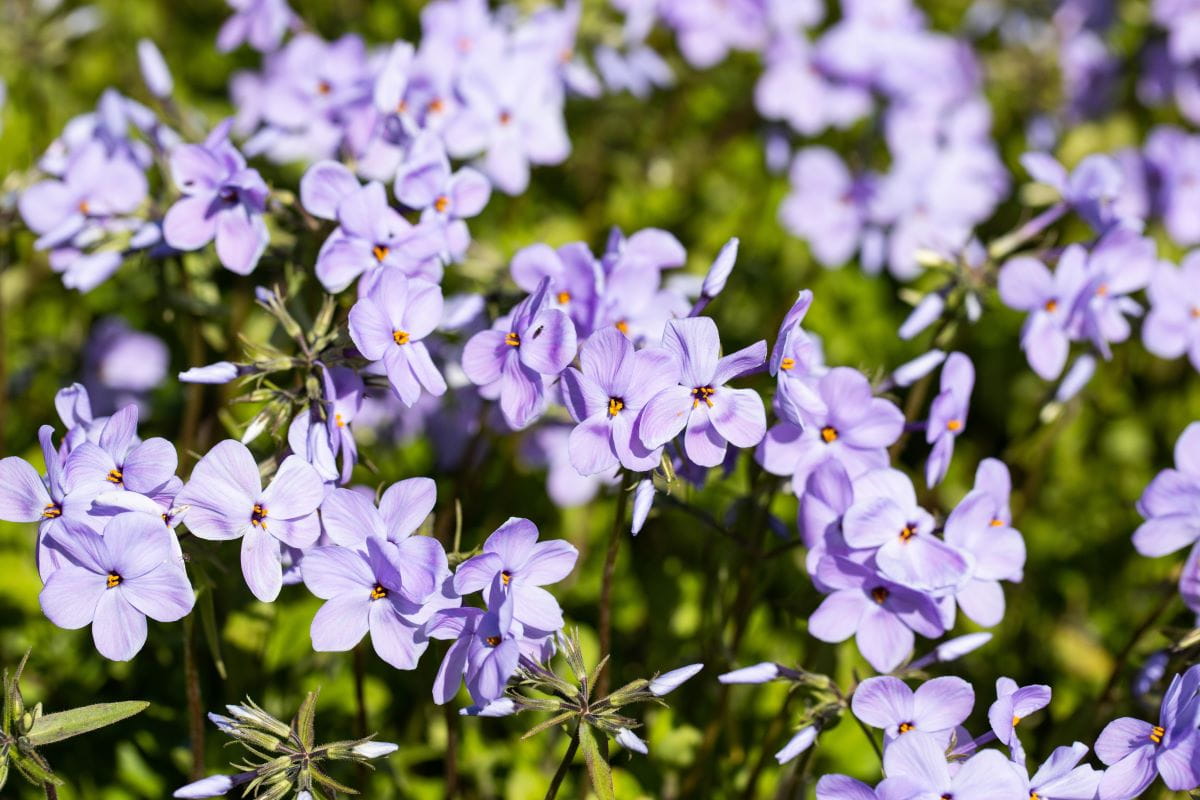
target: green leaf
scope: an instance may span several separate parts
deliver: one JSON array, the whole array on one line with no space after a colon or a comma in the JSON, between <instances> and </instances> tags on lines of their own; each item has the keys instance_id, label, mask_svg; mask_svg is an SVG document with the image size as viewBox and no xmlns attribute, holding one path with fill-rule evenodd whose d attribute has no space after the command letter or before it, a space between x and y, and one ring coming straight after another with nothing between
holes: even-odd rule
<instances>
[{"instance_id":1,"label":"green leaf","mask_svg":"<svg viewBox=\"0 0 1200 800\"><path fill-rule=\"evenodd\" d=\"M588 724L580 724L578 730L580 746L583 752L593 789L600 800L616 800L611 771L609 765L602 754L594 733Z\"/></svg>"},{"instance_id":2,"label":"green leaf","mask_svg":"<svg viewBox=\"0 0 1200 800\"><path fill-rule=\"evenodd\" d=\"M26 738L34 747L57 742L111 725L135 715L149 707L149 703L144 701L125 701L112 703L102 703L44 715L37 722Z\"/></svg>"},{"instance_id":3,"label":"green leaf","mask_svg":"<svg viewBox=\"0 0 1200 800\"><path fill-rule=\"evenodd\" d=\"M308 694L302 703L293 723L293 727L300 742L306 750L310 750L314 747L315 739L315 713L317 700L319 693L319 689Z\"/></svg>"}]
</instances>

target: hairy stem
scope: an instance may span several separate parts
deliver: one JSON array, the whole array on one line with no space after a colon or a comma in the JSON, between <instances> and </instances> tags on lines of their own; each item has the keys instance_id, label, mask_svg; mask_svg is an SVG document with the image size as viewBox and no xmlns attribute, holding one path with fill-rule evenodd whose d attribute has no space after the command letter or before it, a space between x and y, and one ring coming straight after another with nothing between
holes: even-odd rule
<instances>
[{"instance_id":1,"label":"hairy stem","mask_svg":"<svg viewBox=\"0 0 1200 800\"><path fill-rule=\"evenodd\" d=\"M547 790L544 800L554 800L577 751L579 743L577 727L572 733L567 748Z\"/></svg>"},{"instance_id":2,"label":"hairy stem","mask_svg":"<svg viewBox=\"0 0 1200 800\"><path fill-rule=\"evenodd\" d=\"M205 718L195 650L195 626L191 615L184 618L183 638L184 642L184 666L189 727L189 736L191 756L190 780L200 780L205 775Z\"/></svg>"},{"instance_id":3,"label":"hairy stem","mask_svg":"<svg viewBox=\"0 0 1200 800\"><path fill-rule=\"evenodd\" d=\"M51 783L47 782L43 784L43 789L47 800L58 800L58 795L56 786Z\"/></svg>"},{"instance_id":4,"label":"hairy stem","mask_svg":"<svg viewBox=\"0 0 1200 800\"><path fill-rule=\"evenodd\" d=\"M624 528L624 522L629 493L625 488L624 473L620 481L616 510L608 544L601 587L599 615L599 653L601 658L611 654L611 593L615 566ZM607 695L610 682L611 669L602 671L597 680L597 696L602 698Z\"/></svg>"}]
</instances>

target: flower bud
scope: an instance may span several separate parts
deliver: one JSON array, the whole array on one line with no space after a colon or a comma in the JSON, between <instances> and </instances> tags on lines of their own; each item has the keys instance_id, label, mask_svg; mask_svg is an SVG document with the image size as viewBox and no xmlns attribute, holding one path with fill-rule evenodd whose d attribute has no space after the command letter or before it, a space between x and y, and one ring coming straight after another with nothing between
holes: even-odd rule
<instances>
[{"instance_id":1,"label":"flower bud","mask_svg":"<svg viewBox=\"0 0 1200 800\"><path fill-rule=\"evenodd\" d=\"M664 696L677 688L704 668L702 663L696 663L667 672L651 680L648 687L649 691L656 696Z\"/></svg>"},{"instance_id":2,"label":"flower bud","mask_svg":"<svg viewBox=\"0 0 1200 800\"><path fill-rule=\"evenodd\" d=\"M621 728L615 736L615 741L628 750L645 755L649 753L647 743L627 728Z\"/></svg>"},{"instance_id":3,"label":"flower bud","mask_svg":"<svg viewBox=\"0 0 1200 800\"><path fill-rule=\"evenodd\" d=\"M389 755L398 750L398 745L394 743L374 741L366 741L354 746L351 751L355 755L362 758L371 759L377 758Z\"/></svg>"},{"instance_id":4,"label":"flower bud","mask_svg":"<svg viewBox=\"0 0 1200 800\"><path fill-rule=\"evenodd\" d=\"M702 297L715 298L722 292L733 269L738 255L739 241L738 237L732 237L723 247L712 264L702 284Z\"/></svg>"},{"instance_id":5,"label":"flower bud","mask_svg":"<svg viewBox=\"0 0 1200 800\"><path fill-rule=\"evenodd\" d=\"M137 42L137 55L143 79L151 94L161 99L169 97L173 90L173 79L161 52L151 40L142 39Z\"/></svg>"},{"instance_id":6,"label":"flower bud","mask_svg":"<svg viewBox=\"0 0 1200 800\"><path fill-rule=\"evenodd\" d=\"M763 662L758 664L740 668L718 676L718 681L724 684L759 684L774 680L780 676L780 665L770 662Z\"/></svg>"},{"instance_id":7,"label":"flower bud","mask_svg":"<svg viewBox=\"0 0 1200 800\"><path fill-rule=\"evenodd\" d=\"M788 742L784 747L775 754L776 761L782 765L794 759L810 747L816 741L817 731L814 726L806 726L798 731Z\"/></svg>"}]
</instances>

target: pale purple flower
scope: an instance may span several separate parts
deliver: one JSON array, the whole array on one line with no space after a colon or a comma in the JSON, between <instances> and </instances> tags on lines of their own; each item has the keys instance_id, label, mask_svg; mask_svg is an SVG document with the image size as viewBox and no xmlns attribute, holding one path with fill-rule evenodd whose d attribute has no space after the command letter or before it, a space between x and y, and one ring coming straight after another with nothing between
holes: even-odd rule
<instances>
[{"instance_id":1,"label":"pale purple flower","mask_svg":"<svg viewBox=\"0 0 1200 800\"><path fill-rule=\"evenodd\" d=\"M903 364L895 369L890 377L890 381L896 386L907 387L929 374L946 360L946 355L944 351L935 348L910 361Z\"/></svg>"},{"instance_id":2,"label":"pale purple flower","mask_svg":"<svg viewBox=\"0 0 1200 800\"><path fill-rule=\"evenodd\" d=\"M1103 236L1090 253L1087 263L1087 282L1077 298L1074 313L1079 316L1078 324L1081 335L1089 338L1097 349L1106 359L1111 358L1109 343L1126 341L1132 331L1126 316L1140 316L1143 308L1129 294L1146 286L1157 264L1155 241L1126 228L1119 227L1113 229Z\"/></svg>"},{"instance_id":3,"label":"pale purple flower","mask_svg":"<svg viewBox=\"0 0 1200 800\"><path fill-rule=\"evenodd\" d=\"M569 315L580 337L589 336L592 332L597 310L597 304L607 279L599 263L585 243L572 242L555 249L544 243L537 243L523 248L515 253L511 261L510 272L517 286L530 293L536 292L542 279L549 279L549 291L555 306ZM646 279L644 283L657 285L655 279Z\"/></svg>"},{"instance_id":4,"label":"pale purple flower","mask_svg":"<svg viewBox=\"0 0 1200 800\"><path fill-rule=\"evenodd\" d=\"M382 659L397 669L413 669L429 644L422 628L436 611L459 604L458 598L442 589L449 575L445 551L437 540L426 536L411 536L394 543L380 536L367 536L364 549L331 546L314 548L305 554L301 567L304 582L311 592L326 601L311 622L312 647L317 651L349 651L369 632L374 650Z\"/></svg>"},{"instance_id":5,"label":"pale purple flower","mask_svg":"<svg viewBox=\"0 0 1200 800\"><path fill-rule=\"evenodd\" d=\"M320 524L314 512L324 499L325 488L319 474L300 456L290 456L283 461L269 486L263 489L258 466L246 446L234 440L225 440L212 448L194 467L191 477L176 499L177 504L191 506L187 519L188 528L199 538L213 540L242 539L241 562L244 577L253 594L260 600L271 603L278 595L283 582L282 546L305 549L315 543L320 534Z\"/></svg>"},{"instance_id":6,"label":"pale purple flower","mask_svg":"<svg viewBox=\"0 0 1200 800\"><path fill-rule=\"evenodd\" d=\"M815 788L817 800L878 800L874 789L861 781L841 774L826 774L819 779Z\"/></svg>"},{"instance_id":7,"label":"pale purple flower","mask_svg":"<svg viewBox=\"0 0 1200 800\"><path fill-rule=\"evenodd\" d=\"M913 649L914 631L928 638L940 636L944 628L935 602L928 596L886 579L870 568L837 556L822 558L817 570L819 580L832 591L809 618L809 633L821 641L841 642L855 635L859 652L878 672L887 672L897 667Z\"/></svg>"},{"instance_id":8,"label":"pale purple flower","mask_svg":"<svg viewBox=\"0 0 1200 800\"><path fill-rule=\"evenodd\" d=\"M876 789L881 798L925 798L950 797L956 800L992 800L1024 798L1022 778L1003 755L995 750L983 750L973 755L952 771L946 757L943 744L935 735L918 732L898 737L884 752L884 771L887 777Z\"/></svg>"},{"instance_id":9,"label":"pale purple flower","mask_svg":"<svg viewBox=\"0 0 1200 800\"><path fill-rule=\"evenodd\" d=\"M651 509L655 493L654 485L652 478L645 478L639 481L635 490L632 513L631 532L633 536L637 536L643 527Z\"/></svg>"},{"instance_id":10,"label":"pale purple flower","mask_svg":"<svg viewBox=\"0 0 1200 800\"><path fill-rule=\"evenodd\" d=\"M490 196L491 186L487 179L477 170L467 167L452 172L444 147L439 138L431 133L418 138L413 144L396 177L394 190L397 198L403 205L422 211L422 221L439 226L444 238L443 251L454 260L461 260L469 243L469 234L464 220L480 213L486 205Z\"/></svg>"},{"instance_id":11,"label":"pale purple flower","mask_svg":"<svg viewBox=\"0 0 1200 800\"><path fill-rule=\"evenodd\" d=\"M694 663L657 675L649 682L648 689L653 695L661 697L673 691L700 672L704 665L700 663Z\"/></svg>"},{"instance_id":12,"label":"pale purple flower","mask_svg":"<svg viewBox=\"0 0 1200 800\"><path fill-rule=\"evenodd\" d=\"M97 491L120 488L144 494L152 494L174 477L177 461L174 445L159 436L138 442L136 433L138 414L137 405L128 405L108 418L101 429L97 442L84 441L74 448L64 463L66 481L73 486L97 485Z\"/></svg>"},{"instance_id":13,"label":"pale purple flower","mask_svg":"<svg viewBox=\"0 0 1200 800\"><path fill-rule=\"evenodd\" d=\"M1076 357L1064 375L1055 391L1055 401L1059 403L1067 403L1083 390L1094 374L1097 364L1096 358L1089 353L1083 353Z\"/></svg>"},{"instance_id":14,"label":"pale purple flower","mask_svg":"<svg viewBox=\"0 0 1200 800\"><path fill-rule=\"evenodd\" d=\"M807 750L815 743L818 733L816 727L809 725L798 730L780 750L774 754L776 761L781 765L793 760L802 753Z\"/></svg>"},{"instance_id":15,"label":"pale purple flower","mask_svg":"<svg viewBox=\"0 0 1200 800\"><path fill-rule=\"evenodd\" d=\"M648 754L648 748L647 743L627 728L621 728L614 737L615 741L627 750L644 755Z\"/></svg>"},{"instance_id":16,"label":"pale purple flower","mask_svg":"<svg viewBox=\"0 0 1200 800\"><path fill-rule=\"evenodd\" d=\"M924 296L899 328L897 335L904 340L912 339L941 317L945 307L945 298L941 292L932 292Z\"/></svg>"},{"instance_id":17,"label":"pale purple flower","mask_svg":"<svg viewBox=\"0 0 1200 800\"><path fill-rule=\"evenodd\" d=\"M833 81L818 68L813 49L802 35L791 31L776 36L764 53L766 67L755 85L754 98L756 108L764 118L785 121L795 132L808 136L817 135L829 127L846 128L869 113L872 107L872 99L866 88L858 85Z\"/></svg>"},{"instance_id":18,"label":"pale purple flower","mask_svg":"<svg viewBox=\"0 0 1200 800\"><path fill-rule=\"evenodd\" d=\"M226 0L235 12L222 26L216 39L218 51L229 52L244 43L265 54L278 48L286 31L297 19L285 0Z\"/></svg>"},{"instance_id":19,"label":"pale purple flower","mask_svg":"<svg viewBox=\"0 0 1200 800\"><path fill-rule=\"evenodd\" d=\"M648 450L660 447L686 430L683 447L689 459L700 466L716 466L725 459L727 442L742 448L753 447L761 441L766 429L765 411L760 397L751 389L730 389L725 385L731 379L760 369L766 362L766 342L762 341L721 358L718 328L709 317L668 321L662 344L681 365L680 383L658 393L646 403L638 420L638 431L643 444Z\"/></svg>"},{"instance_id":20,"label":"pale purple flower","mask_svg":"<svg viewBox=\"0 0 1200 800\"><path fill-rule=\"evenodd\" d=\"M546 401L543 377L557 377L576 355L576 333L569 317L560 310L549 307L548 280L543 279L535 292L520 303L508 315L497 320L491 329L479 332L468 341L463 352L462 368L472 382L484 388L485 396L498 397L505 420L513 429L523 429L543 411Z\"/></svg>"},{"instance_id":21,"label":"pale purple flower","mask_svg":"<svg viewBox=\"0 0 1200 800\"><path fill-rule=\"evenodd\" d=\"M489 610L467 607L445 610L436 613L426 626L426 636L437 639L454 639L439 668L433 687L434 701L441 705L449 702L457 692L460 681L464 681L474 703L482 707L501 697L508 681L515 673L524 649L529 647L529 642L525 640L523 626L512 617L512 596L506 596L498 607Z\"/></svg>"},{"instance_id":22,"label":"pale purple flower","mask_svg":"<svg viewBox=\"0 0 1200 800\"><path fill-rule=\"evenodd\" d=\"M172 622L182 618L193 608L194 595L183 566L170 544L174 534L148 515L129 513L116 516L106 525L103 536L87 528L75 527L60 544L69 559L48 577L39 597L44 613L54 624L67 629L77 629L91 624L94 643L102 656L116 661L127 661L140 651L147 637L146 617L162 622Z\"/></svg>"},{"instance_id":23,"label":"pale purple flower","mask_svg":"<svg viewBox=\"0 0 1200 800\"><path fill-rule=\"evenodd\" d=\"M1072 312L1088 281L1086 268L1087 254L1081 245L1071 245L1063 253L1053 274L1041 261L1027 256L1009 259L1000 270L999 290L1002 301L1011 308L1028 312L1022 331L1021 345L1032 368L1043 379L1052 380L1060 374L1066 362L1071 334Z\"/></svg>"},{"instance_id":24,"label":"pale purple flower","mask_svg":"<svg viewBox=\"0 0 1200 800\"><path fill-rule=\"evenodd\" d=\"M1160 774L1168 789L1175 791L1193 790L1200 782L1200 770L1198 756L1200 737L1197 726L1200 721L1200 700L1197 696L1197 689L1200 684L1200 665L1195 665L1182 674L1175 677L1164 695L1157 725L1130 717L1121 717L1109 723L1099 735L1094 748L1097 756L1108 768L1100 779L1097 797L1101 800L1125 800L1138 796L1148 788L1156 776Z\"/></svg>"},{"instance_id":25,"label":"pale purple flower","mask_svg":"<svg viewBox=\"0 0 1200 800\"><path fill-rule=\"evenodd\" d=\"M857 549L875 549L874 558L879 571L891 580L917 590L944 592L962 585L970 569L970 559L933 534L934 522L932 515L918 505L912 484L905 474L895 469L883 469L870 472L855 481L854 504L846 510L842 523L843 536L850 547Z\"/></svg>"},{"instance_id":26,"label":"pale purple flower","mask_svg":"<svg viewBox=\"0 0 1200 800\"><path fill-rule=\"evenodd\" d=\"M1120 165L1109 155L1096 154L1085 157L1070 173L1053 157L1043 153L1031 152L1021 156L1021 163L1034 179L1057 190L1063 202L1077 213L1098 232L1102 233L1121 219L1118 213L1117 201L1124 187L1124 178Z\"/></svg>"},{"instance_id":27,"label":"pale purple flower","mask_svg":"<svg viewBox=\"0 0 1200 800\"><path fill-rule=\"evenodd\" d=\"M940 391L932 402L926 430L926 440L933 446L926 464L926 484L931 487L936 486L944 478L953 454L955 440L965 429L975 377L974 367L970 359L962 353L954 352L948 356L942 369Z\"/></svg>"},{"instance_id":28,"label":"pale purple flower","mask_svg":"<svg viewBox=\"0 0 1200 800\"><path fill-rule=\"evenodd\" d=\"M1087 755L1088 747L1079 741L1069 746L1058 746L1028 780L1027 797L1036 796L1045 800L1094 800L1102 773L1091 766L1079 762Z\"/></svg>"},{"instance_id":29,"label":"pale purple flower","mask_svg":"<svg viewBox=\"0 0 1200 800\"><path fill-rule=\"evenodd\" d=\"M424 224L414 226L388 204L386 191L382 183L373 181L363 186L345 166L335 162L321 161L309 168L301 180L301 202L309 213L321 218L337 221L339 225L323 244L317 258L316 275L328 292L341 292L362 275L365 283L359 286L360 297L385 274L393 272L434 282L440 281L442 269L437 256L441 249L441 236L433 226Z\"/></svg>"},{"instance_id":30,"label":"pale purple flower","mask_svg":"<svg viewBox=\"0 0 1200 800\"><path fill-rule=\"evenodd\" d=\"M997 458L984 458L978 465L973 489L988 494L995 503L995 515L991 523L995 527L1011 526L1012 522L1010 507L1010 497L1012 489L1010 473L1006 465Z\"/></svg>"},{"instance_id":31,"label":"pale purple flower","mask_svg":"<svg viewBox=\"0 0 1200 800\"><path fill-rule=\"evenodd\" d=\"M92 403L97 411L111 410L131 402L142 400L140 396L161 384L167 373L170 356L166 343L157 336L132 329L118 317L105 317L97 323L90 334L85 353L85 381L89 386Z\"/></svg>"},{"instance_id":32,"label":"pale purple flower","mask_svg":"<svg viewBox=\"0 0 1200 800\"><path fill-rule=\"evenodd\" d=\"M1144 153L1152 171L1156 188L1155 205L1161 215L1163 224L1171 238L1180 245L1189 246L1200 244L1200 221L1192 211L1200 201L1200 137L1169 126L1160 126L1151 131L1145 142Z\"/></svg>"},{"instance_id":33,"label":"pale purple flower","mask_svg":"<svg viewBox=\"0 0 1200 800\"><path fill-rule=\"evenodd\" d=\"M168 211L163 221L163 238L170 247L184 251L199 249L215 239L218 258L225 267L244 276L254 270L268 243L269 235L263 217L270 190L256 169L247 167L245 159L228 138L229 122L217 126L202 144L183 144L171 152L171 171L174 184L183 195Z\"/></svg>"},{"instance_id":34,"label":"pale purple flower","mask_svg":"<svg viewBox=\"0 0 1200 800\"><path fill-rule=\"evenodd\" d=\"M239 376L240 372L239 366L226 360L208 365L190 368L178 374L178 378L181 382L207 384L226 384Z\"/></svg>"},{"instance_id":35,"label":"pale purple flower","mask_svg":"<svg viewBox=\"0 0 1200 800\"><path fill-rule=\"evenodd\" d=\"M481 590L489 607L499 607L501 603L510 604L512 617L535 635L547 635L560 629L563 624L562 611L552 594L540 587L562 580L571 572L578 558L578 550L563 539L538 542L538 530L530 520L513 517L495 530L484 543L482 552L464 562L457 568L454 578L454 590L462 596Z\"/></svg>"},{"instance_id":36,"label":"pale purple flower","mask_svg":"<svg viewBox=\"0 0 1200 800\"><path fill-rule=\"evenodd\" d=\"M802 493L808 476L817 465L829 459L841 461L851 480L888 464L887 448L899 438L904 426L904 416L891 401L873 397L870 381L861 373L849 367L836 367L824 374L817 383L817 394L827 410L823 413L806 413L778 423L769 430L759 447L756 456L760 464L769 472L782 476L791 475L793 488L798 495Z\"/></svg>"},{"instance_id":37,"label":"pale purple flower","mask_svg":"<svg viewBox=\"0 0 1200 800\"><path fill-rule=\"evenodd\" d=\"M961 678L949 676L936 678L926 681L914 691L898 678L890 676L878 676L865 679L854 691L851 707L855 716L865 724L883 730L888 744L897 737L915 731L936 735L943 744L948 744L953 731L966 720L974 706L975 697L973 687Z\"/></svg>"},{"instance_id":38,"label":"pale purple flower","mask_svg":"<svg viewBox=\"0 0 1200 800\"><path fill-rule=\"evenodd\" d=\"M1146 291L1152 305L1142 326L1142 337L1147 350L1162 358L1177 358L1186 354L1193 367L1200 372L1200 250L1187 254L1178 268L1166 262L1160 262L1150 279Z\"/></svg>"},{"instance_id":39,"label":"pale purple flower","mask_svg":"<svg viewBox=\"0 0 1200 800\"><path fill-rule=\"evenodd\" d=\"M998 624L1004 616L1005 598L999 580L1021 582L1026 554L1023 536L1006 522L1008 504L998 502L996 496L977 488L968 494L950 514L944 525L945 542L970 558L969 580L959 586L953 597L965 614L977 624L988 627Z\"/></svg>"},{"instance_id":40,"label":"pale purple flower","mask_svg":"<svg viewBox=\"0 0 1200 800\"><path fill-rule=\"evenodd\" d=\"M791 191L780 206L779 217L784 227L794 235L807 240L815 258L825 267L837 267L849 261L858 248L868 216L868 205L873 188L870 177L853 175L835 152L823 147L808 147L797 152L789 172Z\"/></svg>"},{"instance_id":41,"label":"pale purple flower","mask_svg":"<svg viewBox=\"0 0 1200 800\"><path fill-rule=\"evenodd\" d=\"M349 320L350 335L361 354L370 361L383 367L393 392L407 407L412 407L424 390L435 396L445 394L446 384L422 340L436 328L442 316L443 298L439 285L415 278L408 278L397 270L386 270L350 311Z\"/></svg>"},{"instance_id":42,"label":"pale purple flower","mask_svg":"<svg viewBox=\"0 0 1200 800\"><path fill-rule=\"evenodd\" d=\"M1192 422L1181 434L1175 444L1175 468L1163 470L1147 486L1137 504L1139 512L1146 519L1133 534L1134 547L1144 556L1156 557L1173 552L1200 539L1200 422Z\"/></svg>"},{"instance_id":43,"label":"pale purple flower","mask_svg":"<svg viewBox=\"0 0 1200 800\"><path fill-rule=\"evenodd\" d=\"M992 730L998 740L1009 747L1014 761L1023 765L1025 761L1024 751L1015 730L1020 722L1031 714L1047 706L1051 698L1051 690L1049 686L1039 685L1020 686L1009 677L1001 677L996 680L997 699L988 709L988 719Z\"/></svg>"},{"instance_id":44,"label":"pale purple flower","mask_svg":"<svg viewBox=\"0 0 1200 800\"><path fill-rule=\"evenodd\" d=\"M616 328L603 328L587 339L580 350L580 370L570 366L562 374L562 400L578 424L571 433L569 448L572 463L581 474L590 475L611 470L619 464L632 471L645 472L656 467L661 457L662 447L646 448L637 434L636 421L644 405L660 391L677 384L680 376L680 366L673 354L664 348L656 347L635 351L632 343Z\"/></svg>"}]
</instances>

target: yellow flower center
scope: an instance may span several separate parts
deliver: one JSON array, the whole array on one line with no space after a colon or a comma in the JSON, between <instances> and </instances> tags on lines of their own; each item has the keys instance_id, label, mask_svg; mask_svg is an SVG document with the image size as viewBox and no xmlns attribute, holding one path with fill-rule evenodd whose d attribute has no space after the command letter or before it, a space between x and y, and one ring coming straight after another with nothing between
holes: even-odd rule
<instances>
[{"instance_id":1,"label":"yellow flower center","mask_svg":"<svg viewBox=\"0 0 1200 800\"><path fill-rule=\"evenodd\" d=\"M268 508L256 502L252 510L251 522L253 526L259 527L265 531L267 527Z\"/></svg>"},{"instance_id":2,"label":"yellow flower center","mask_svg":"<svg viewBox=\"0 0 1200 800\"><path fill-rule=\"evenodd\" d=\"M792 370L795 366L795 360L790 357L786 357L781 360L780 365L780 369L787 371Z\"/></svg>"},{"instance_id":3,"label":"yellow flower center","mask_svg":"<svg viewBox=\"0 0 1200 800\"><path fill-rule=\"evenodd\" d=\"M118 484L122 483L123 475L119 469L114 468L107 473L106 478L107 481L114 484Z\"/></svg>"},{"instance_id":4,"label":"yellow flower center","mask_svg":"<svg viewBox=\"0 0 1200 800\"><path fill-rule=\"evenodd\" d=\"M901 541L907 541L914 537L917 533L917 530L913 524L909 523L902 529L899 536L900 536Z\"/></svg>"},{"instance_id":5,"label":"yellow flower center","mask_svg":"<svg viewBox=\"0 0 1200 800\"><path fill-rule=\"evenodd\" d=\"M377 582L370 593L370 598L372 601L386 598L388 595L388 590Z\"/></svg>"},{"instance_id":6,"label":"yellow flower center","mask_svg":"<svg viewBox=\"0 0 1200 800\"><path fill-rule=\"evenodd\" d=\"M431 113L439 113L445 110L445 102L439 98L434 98L428 105L427 110Z\"/></svg>"},{"instance_id":7,"label":"yellow flower center","mask_svg":"<svg viewBox=\"0 0 1200 800\"><path fill-rule=\"evenodd\" d=\"M873 599L878 605L882 605L886 601L890 594L889 590L884 587L880 586L871 590L871 595Z\"/></svg>"},{"instance_id":8,"label":"yellow flower center","mask_svg":"<svg viewBox=\"0 0 1200 800\"><path fill-rule=\"evenodd\" d=\"M88 202L85 200L79 202L78 207L79 212L84 215L88 215L90 212L90 208Z\"/></svg>"},{"instance_id":9,"label":"yellow flower center","mask_svg":"<svg viewBox=\"0 0 1200 800\"><path fill-rule=\"evenodd\" d=\"M695 387L691 393L693 397L693 408L699 407L700 402L704 402L708 407L712 407L713 403L710 397L715 393L715 389L711 386Z\"/></svg>"},{"instance_id":10,"label":"yellow flower center","mask_svg":"<svg viewBox=\"0 0 1200 800\"><path fill-rule=\"evenodd\" d=\"M629 326L626 320L622 320L615 323L614 325L622 334L629 335Z\"/></svg>"},{"instance_id":11,"label":"yellow flower center","mask_svg":"<svg viewBox=\"0 0 1200 800\"><path fill-rule=\"evenodd\" d=\"M1161 744L1166 732L1164 727L1155 725L1149 735L1149 739L1155 744Z\"/></svg>"},{"instance_id":12,"label":"yellow flower center","mask_svg":"<svg viewBox=\"0 0 1200 800\"><path fill-rule=\"evenodd\" d=\"M106 586L109 589L115 588L121 584L123 579L118 573L110 572L107 577Z\"/></svg>"},{"instance_id":13,"label":"yellow flower center","mask_svg":"<svg viewBox=\"0 0 1200 800\"><path fill-rule=\"evenodd\" d=\"M515 332L509 332L506 334L505 341L506 346L519 347L521 343L519 335Z\"/></svg>"},{"instance_id":14,"label":"yellow flower center","mask_svg":"<svg viewBox=\"0 0 1200 800\"><path fill-rule=\"evenodd\" d=\"M378 262L382 262L386 259L390 252L390 248L385 245L377 245L372 248L372 252L377 261Z\"/></svg>"},{"instance_id":15,"label":"yellow flower center","mask_svg":"<svg viewBox=\"0 0 1200 800\"><path fill-rule=\"evenodd\" d=\"M962 429L963 425L962 421L955 419L951 419L946 424L947 430L952 432L956 432Z\"/></svg>"},{"instance_id":16,"label":"yellow flower center","mask_svg":"<svg viewBox=\"0 0 1200 800\"><path fill-rule=\"evenodd\" d=\"M444 213L449 206L450 202L448 196L442 195L436 198L434 205L435 210L440 213Z\"/></svg>"},{"instance_id":17,"label":"yellow flower center","mask_svg":"<svg viewBox=\"0 0 1200 800\"><path fill-rule=\"evenodd\" d=\"M1001 519L997 518L993 518L990 523L990 526L995 527L1003 527L1005 524Z\"/></svg>"},{"instance_id":18,"label":"yellow flower center","mask_svg":"<svg viewBox=\"0 0 1200 800\"><path fill-rule=\"evenodd\" d=\"M898 732L901 734L906 733L914 729L914 725L910 722L904 722L899 725Z\"/></svg>"},{"instance_id":19,"label":"yellow flower center","mask_svg":"<svg viewBox=\"0 0 1200 800\"><path fill-rule=\"evenodd\" d=\"M495 647L499 645L501 641L501 637L497 636L490 636L485 639L486 644L490 647Z\"/></svg>"},{"instance_id":20,"label":"yellow flower center","mask_svg":"<svg viewBox=\"0 0 1200 800\"><path fill-rule=\"evenodd\" d=\"M52 502L45 505L41 516L44 518L50 519L59 518L62 514L62 508L56 503Z\"/></svg>"},{"instance_id":21,"label":"yellow flower center","mask_svg":"<svg viewBox=\"0 0 1200 800\"><path fill-rule=\"evenodd\" d=\"M503 586L507 586L510 585L512 579L512 575L509 571L505 570L501 572L501 581Z\"/></svg>"},{"instance_id":22,"label":"yellow flower center","mask_svg":"<svg viewBox=\"0 0 1200 800\"><path fill-rule=\"evenodd\" d=\"M557 302L561 305L565 305L569 303L571 299L570 292L562 291L556 294L556 298Z\"/></svg>"},{"instance_id":23,"label":"yellow flower center","mask_svg":"<svg viewBox=\"0 0 1200 800\"><path fill-rule=\"evenodd\" d=\"M1012 723L1013 727L1015 727L1020 723L1021 719L1019 716L1015 715L1012 718Z\"/></svg>"},{"instance_id":24,"label":"yellow flower center","mask_svg":"<svg viewBox=\"0 0 1200 800\"><path fill-rule=\"evenodd\" d=\"M838 439L838 431L833 427L828 425L821 428L820 433L822 440L826 443L832 443Z\"/></svg>"},{"instance_id":25,"label":"yellow flower center","mask_svg":"<svg viewBox=\"0 0 1200 800\"><path fill-rule=\"evenodd\" d=\"M1058 305L1058 301L1055 299L1050 299L1045 302L1044 307L1045 311L1049 312L1053 312L1057 309Z\"/></svg>"},{"instance_id":26,"label":"yellow flower center","mask_svg":"<svg viewBox=\"0 0 1200 800\"><path fill-rule=\"evenodd\" d=\"M317 85L317 92L322 96L329 95L332 91L332 86L328 81L320 80Z\"/></svg>"},{"instance_id":27,"label":"yellow flower center","mask_svg":"<svg viewBox=\"0 0 1200 800\"><path fill-rule=\"evenodd\" d=\"M610 417L615 417L624 407L624 402L622 399L614 397L610 397L608 404L608 413Z\"/></svg>"},{"instance_id":28,"label":"yellow flower center","mask_svg":"<svg viewBox=\"0 0 1200 800\"><path fill-rule=\"evenodd\" d=\"M335 425L339 428L345 427L345 421L340 413L335 413L334 415Z\"/></svg>"},{"instance_id":29,"label":"yellow flower center","mask_svg":"<svg viewBox=\"0 0 1200 800\"><path fill-rule=\"evenodd\" d=\"M396 345L404 345L409 343L410 339L410 334L406 331L397 329L393 331L393 339Z\"/></svg>"}]
</instances>

